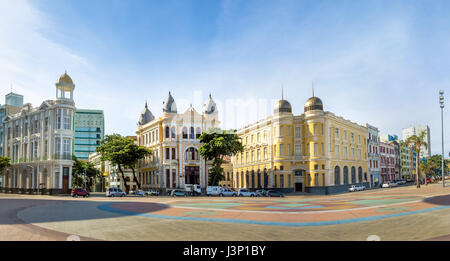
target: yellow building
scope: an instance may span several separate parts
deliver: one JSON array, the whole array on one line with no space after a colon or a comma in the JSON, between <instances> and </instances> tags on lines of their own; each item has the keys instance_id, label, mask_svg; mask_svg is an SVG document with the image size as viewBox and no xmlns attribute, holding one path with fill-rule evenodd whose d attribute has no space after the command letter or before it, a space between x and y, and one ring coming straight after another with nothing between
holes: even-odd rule
<instances>
[{"instance_id":1,"label":"yellow building","mask_svg":"<svg viewBox=\"0 0 450 261\"><path fill-rule=\"evenodd\" d=\"M177 113L175 100L170 93L163 104L163 112L161 117L155 118L146 105L140 116L136 133L138 144L146 147L152 150L152 155L143 160L138 163L138 177L144 189L157 189L163 192L178 188L184 188L186 184L199 185L205 190L208 183L208 169L211 167L210 162L206 162L200 155L198 150L201 145L199 138L202 132L214 127L219 127L218 112L217 107L210 95L204 106L202 113L198 113L192 106L183 113Z\"/></svg>"},{"instance_id":2,"label":"yellow building","mask_svg":"<svg viewBox=\"0 0 450 261\"><path fill-rule=\"evenodd\" d=\"M225 157L224 158L224 162L221 167L223 168L223 170L224 180L220 181L219 184L219 185L224 187L228 187L232 188L233 186L233 165L231 161L231 157L227 156Z\"/></svg>"},{"instance_id":3,"label":"yellow building","mask_svg":"<svg viewBox=\"0 0 450 261\"><path fill-rule=\"evenodd\" d=\"M336 193L342 191L347 191L351 184L363 184L368 186L367 132L367 128L323 110L323 105L321 100L313 95L304 105L304 114L296 116L292 114L292 108L289 102L283 99L274 106L274 114L262 120L238 130L238 134L241 138L245 150L232 158L234 171L233 176L233 188L274 188L286 192L301 191L322 194Z\"/></svg>"}]
</instances>

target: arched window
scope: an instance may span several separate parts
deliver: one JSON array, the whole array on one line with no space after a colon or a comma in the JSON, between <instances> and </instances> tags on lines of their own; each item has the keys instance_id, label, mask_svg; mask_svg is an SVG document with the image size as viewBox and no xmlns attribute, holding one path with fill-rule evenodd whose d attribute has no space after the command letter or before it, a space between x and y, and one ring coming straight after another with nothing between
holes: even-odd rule
<instances>
[{"instance_id":1,"label":"arched window","mask_svg":"<svg viewBox=\"0 0 450 261\"><path fill-rule=\"evenodd\" d=\"M242 170L241 172L240 187L243 188L244 186L244 173Z\"/></svg>"},{"instance_id":2,"label":"arched window","mask_svg":"<svg viewBox=\"0 0 450 261\"><path fill-rule=\"evenodd\" d=\"M268 184L268 178L267 169L264 169L263 173L264 179L264 188L267 188Z\"/></svg>"},{"instance_id":3,"label":"arched window","mask_svg":"<svg viewBox=\"0 0 450 261\"><path fill-rule=\"evenodd\" d=\"M344 176L344 184L349 184L349 178L348 174L349 175L348 171L348 167L346 165L343 170L344 174L343 172Z\"/></svg>"},{"instance_id":4,"label":"arched window","mask_svg":"<svg viewBox=\"0 0 450 261\"><path fill-rule=\"evenodd\" d=\"M335 171L334 169L335 177L335 185L340 185L340 168L339 166L335 166Z\"/></svg>"},{"instance_id":5,"label":"arched window","mask_svg":"<svg viewBox=\"0 0 450 261\"><path fill-rule=\"evenodd\" d=\"M362 183L363 182L362 177L362 171L363 173L362 168L363 167L359 167L358 170L358 179L359 183Z\"/></svg>"},{"instance_id":6,"label":"arched window","mask_svg":"<svg viewBox=\"0 0 450 261\"><path fill-rule=\"evenodd\" d=\"M196 129L196 139L200 139L199 138L201 135L201 130L198 126Z\"/></svg>"},{"instance_id":7,"label":"arched window","mask_svg":"<svg viewBox=\"0 0 450 261\"><path fill-rule=\"evenodd\" d=\"M257 171L257 188L261 188L261 173L259 169Z\"/></svg>"},{"instance_id":8,"label":"arched window","mask_svg":"<svg viewBox=\"0 0 450 261\"><path fill-rule=\"evenodd\" d=\"M356 182L356 168L353 166L351 169L351 178L352 184L355 184Z\"/></svg>"},{"instance_id":9,"label":"arched window","mask_svg":"<svg viewBox=\"0 0 450 261\"><path fill-rule=\"evenodd\" d=\"M174 127L172 127L171 132L171 136L172 138L176 138L176 128Z\"/></svg>"},{"instance_id":10,"label":"arched window","mask_svg":"<svg viewBox=\"0 0 450 261\"><path fill-rule=\"evenodd\" d=\"M247 169L246 174L245 187L248 188L249 188L249 172Z\"/></svg>"},{"instance_id":11,"label":"arched window","mask_svg":"<svg viewBox=\"0 0 450 261\"><path fill-rule=\"evenodd\" d=\"M190 139L194 139L194 127L190 127L190 134L189 137L190 135Z\"/></svg>"},{"instance_id":12,"label":"arched window","mask_svg":"<svg viewBox=\"0 0 450 261\"><path fill-rule=\"evenodd\" d=\"M188 160L198 160L199 158L198 154L198 150L196 148L192 147L191 147L187 149L185 153L185 159Z\"/></svg>"},{"instance_id":13,"label":"arched window","mask_svg":"<svg viewBox=\"0 0 450 261\"><path fill-rule=\"evenodd\" d=\"M182 132L183 139L187 139L188 136L187 131L187 127L183 127Z\"/></svg>"},{"instance_id":14,"label":"arched window","mask_svg":"<svg viewBox=\"0 0 450 261\"><path fill-rule=\"evenodd\" d=\"M254 188L255 186L255 175L254 170L252 170L251 175L251 188Z\"/></svg>"},{"instance_id":15,"label":"arched window","mask_svg":"<svg viewBox=\"0 0 450 261\"><path fill-rule=\"evenodd\" d=\"M168 126L166 126L165 129L165 138L170 138L170 133L169 135L170 130Z\"/></svg>"}]
</instances>

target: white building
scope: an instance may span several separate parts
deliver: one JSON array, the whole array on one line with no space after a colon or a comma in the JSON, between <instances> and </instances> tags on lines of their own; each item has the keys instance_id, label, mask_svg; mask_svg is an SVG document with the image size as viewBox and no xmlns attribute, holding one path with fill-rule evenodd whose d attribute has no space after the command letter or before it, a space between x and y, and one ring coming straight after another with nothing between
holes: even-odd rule
<instances>
[{"instance_id":1,"label":"white building","mask_svg":"<svg viewBox=\"0 0 450 261\"><path fill-rule=\"evenodd\" d=\"M421 132L424 131L426 132L425 141L427 142L427 146L426 147L422 146L421 148L420 155L419 154L420 159L425 158L429 158L431 155L431 144L430 133L430 129L427 125L423 125L421 126L413 126L402 130L402 139L405 140L409 137L415 135L419 136Z\"/></svg>"},{"instance_id":2,"label":"white building","mask_svg":"<svg viewBox=\"0 0 450 261\"><path fill-rule=\"evenodd\" d=\"M6 172L3 191L13 193L36 193L39 188L41 192L52 194L70 192L72 176L72 145L74 134L72 129L73 115L76 108L73 98L74 85L72 80L65 72L56 84L56 100L46 100L38 107L34 107L29 103L23 105L20 112L6 116L3 123L4 129L3 139L4 143L4 156L10 157L12 166Z\"/></svg>"},{"instance_id":3,"label":"white building","mask_svg":"<svg viewBox=\"0 0 450 261\"><path fill-rule=\"evenodd\" d=\"M163 105L163 112L161 116L157 118L148 110L147 103L141 114L138 123L137 132L136 130L138 144L149 148L153 151L151 156L139 162L138 170L139 176L138 178L145 189L159 189L165 191L176 188L183 188L185 184L199 184L202 188L206 188L208 181L208 174L209 163L204 160L199 153L198 150L201 145L199 138L202 132L207 131L210 127L219 127L218 113L216 105L210 95L205 105L202 113L198 113L192 106L183 113L178 114L175 101L170 92Z\"/></svg>"},{"instance_id":4,"label":"white building","mask_svg":"<svg viewBox=\"0 0 450 261\"><path fill-rule=\"evenodd\" d=\"M369 179L370 183L369 183L371 187L376 187L380 185L381 179L380 174L381 172L380 159L379 142L380 144L379 132L378 128L368 124L366 124L368 131L368 140L367 144L368 146L367 150L369 163L369 174L370 178Z\"/></svg>"}]
</instances>

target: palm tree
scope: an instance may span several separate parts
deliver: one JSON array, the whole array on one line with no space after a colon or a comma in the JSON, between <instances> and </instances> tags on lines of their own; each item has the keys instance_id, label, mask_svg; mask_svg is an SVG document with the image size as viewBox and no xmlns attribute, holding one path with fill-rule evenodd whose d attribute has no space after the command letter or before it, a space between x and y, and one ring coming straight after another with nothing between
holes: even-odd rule
<instances>
[{"instance_id":1,"label":"palm tree","mask_svg":"<svg viewBox=\"0 0 450 261\"><path fill-rule=\"evenodd\" d=\"M420 172L419 166L420 156L420 151L422 146L427 147L428 145L426 141L425 140L426 131L424 129L418 136L416 135L410 136L410 137L406 139L405 143L408 144L413 145L416 151L416 180L417 188L420 188L419 176ZM427 185L426 181L426 177L425 180L425 184Z\"/></svg>"}]
</instances>

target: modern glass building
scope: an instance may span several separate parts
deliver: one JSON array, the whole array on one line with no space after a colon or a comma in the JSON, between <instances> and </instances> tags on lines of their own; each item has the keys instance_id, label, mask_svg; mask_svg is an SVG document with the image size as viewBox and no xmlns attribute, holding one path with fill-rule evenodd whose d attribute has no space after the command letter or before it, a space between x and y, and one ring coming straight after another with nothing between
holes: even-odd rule
<instances>
[{"instance_id":1,"label":"modern glass building","mask_svg":"<svg viewBox=\"0 0 450 261\"><path fill-rule=\"evenodd\" d=\"M99 110L77 109L75 114L73 127L74 126L75 137L74 140L73 153L78 159L87 161L89 158L89 154L96 152L96 148L100 145L100 141L104 138L104 115L103 110Z\"/></svg>"}]
</instances>

